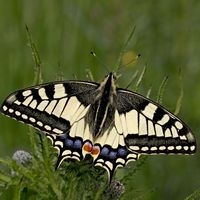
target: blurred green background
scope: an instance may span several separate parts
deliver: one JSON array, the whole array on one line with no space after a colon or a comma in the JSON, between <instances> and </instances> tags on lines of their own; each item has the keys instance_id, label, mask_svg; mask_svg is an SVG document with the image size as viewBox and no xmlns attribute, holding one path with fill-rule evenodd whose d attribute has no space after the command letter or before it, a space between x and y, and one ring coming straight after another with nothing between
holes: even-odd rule
<instances>
[{"instance_id":1,"label":"blurred green background","mask_svg":"<svg viewBox=\"0 0 200 200\"><path fill-rule=\"evenodd\" d=\"M163 105L173 112L175 108L176 101L180 94L180 87L182 83L184 90L184 97L179 115L192 129L197 139L197 144L200 138L199 125L200 108L199 110L200 93L200 1L177 0L159 1L129 0L125 1L113 0L107 1L103 0L99 3L87 0L83 1L52 0L34 1L28 0L0 1L0 101L2 102L8 94L17 89L32 85L34 77L34 63L28 43L24 24L28 25L41 57L43 78L45 82L55 80L61 73L64 79L73 79L74 75L80 79L86 79L85 70L90 67L96 81L100 81L107 72L104 67L89 54L93 50L110 69L114 69L122 47L133 26L137 27L134 34L128 45L127 50L142 55L134 66L123 70L120 86L125 87L136 70L141 70L147 63L147 70L139 92L145 94L152 85L152 93L151 98L155 100L159 86L164 76L169 75L169 80L163 98ZM132 185L128 187L129 198L133 199L138 194L150 193L148 199L184 199L200 187L200 161L198 152L193 156L149 156L147 161L135 175ZM11 156L16 149L29 149L28 127L4 116L0 116L0 156ZM182 71L182 82L178 79L180 67Z\"/></svg>"}]
</instances>

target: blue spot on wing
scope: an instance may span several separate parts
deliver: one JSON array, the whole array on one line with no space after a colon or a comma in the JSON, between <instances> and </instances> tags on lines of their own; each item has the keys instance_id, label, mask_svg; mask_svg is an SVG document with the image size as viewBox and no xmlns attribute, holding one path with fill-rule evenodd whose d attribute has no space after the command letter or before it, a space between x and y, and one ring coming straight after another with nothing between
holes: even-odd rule
<instances>
[{"instance_id":1,"label":"blue spot on wing","mask_svg":"<svg viewBox=\"0 0 200 200\"><path fill-rule=\"evenodd\" d=\"M124 157L127 153L127 149L125 148L121 148L123 147L119 148L118 149L118 156L120 157Z\"/></svg>"},{"instance_id":2,"label":"blue spot on wing","mask_svg":"<svg viewBox=\"0 0 200 200\"><path fill-rule=\"evenodd\" d=\"M105 146L104 146L101 151L100 154L101 155L106 157L107 155L108 157L109 149L109 148Z\"/></svg>"},{"instance_id":3,"label":"blue spot on wing","mask_svg":"<svg viewBox=\"0 0 200 200\"><path fill-rule=\"evenodd\" d=\"M108 146L107 144L102 147L99 155L94 162L94 163L99 165L106 169L108 173L109 179L110 181L115 171L119 166L121 167L126 165L129 160L137 160L138 158L138 154L136 153L131 152L126 146L119 145L118 148L112 148L109 144ZM122 159L119 159L120 158Z\"/></svg>"},{"instance_id":4,"label":"blue spot on wing","mask_svg":"<svg viewBox=\"0 0 200 200\"><path fill-rule=\"evenodd\" d=\"M116 151L111 151L109 154L109 159L111 159L112 160L117 158L117 151L115 150Z\"/></svg>"},{"instance_id":5,"label":"blue spot on wing","mask_svg":"<svg viewBox=\"0 0 200 200\"><path fill-rule=\"evenodd\" d=\"M83 143L83 139L80 137L71 137L66 133L64 134L57 135L53 137L51 134L47 134L53 141L53 146L59 149L58 154L58 159L56 165L56 169L60 165L65 158L69 158L78 160L82 160L83 158L82 151ZM66 152L63 154L64 150ZM66 151L67 149L68 151ZM67 152L67 154L65 153Z\"/></svg>"}]
</instances>

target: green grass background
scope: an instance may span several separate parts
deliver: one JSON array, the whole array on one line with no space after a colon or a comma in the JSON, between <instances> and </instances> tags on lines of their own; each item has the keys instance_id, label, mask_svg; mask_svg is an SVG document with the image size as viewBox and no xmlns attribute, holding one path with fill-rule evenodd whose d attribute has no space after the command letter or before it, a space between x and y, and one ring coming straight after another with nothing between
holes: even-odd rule
<instances>
[{"instance_id":1,"label":"green grass background","mask_svg":"<svg viewBox=\"0 0 200 200\"><path fill-rule=\"evenodd\" d=\"M34 77L34 63L28 43L25 28L25 23L29 28L39 51L42 62L42 74L45 82L57 79L60 74L66 79L73 79L74 75L80 79L86 79L85 70L90 67L96 81L100 81L107 72L104 67L90 55L90 51L94 51L110 69L114 69L122 47L133 26L136 26L136 30L126 49L142 55L138 62L133 67L123 71L120 86L125 87L136 70L140 70L147 63L147 70L139 92L145 94L152 85L152 93L151 98L155 100L159 86L164 76L169 75L169 80L163 98L163 105L173 112L180 93L180 87L182 83L184 90L184 96L179 116L191 126L199 144L199 121L200 111L199 107L200 97L200 22L200 2L195 0L159 1L130 0L124 1L115 0L95 2L87 0L83 1L62 0L56 1L51 0L35 1L27 0L17 1L0 1L0 101L2 102L9 93L18 89L32 85ZM200 187L200 161L198 152L193 156L149 156L147 161L136 174L129 189L130 198L134 199L134 193L150 193L149 199L184 199ZM9 156L17 149L29 149L28 130L27 126L0 115L0 156L4 157ZM181 67L183 80L180 82L178 73Z\"/></svg>"}]
</instances>

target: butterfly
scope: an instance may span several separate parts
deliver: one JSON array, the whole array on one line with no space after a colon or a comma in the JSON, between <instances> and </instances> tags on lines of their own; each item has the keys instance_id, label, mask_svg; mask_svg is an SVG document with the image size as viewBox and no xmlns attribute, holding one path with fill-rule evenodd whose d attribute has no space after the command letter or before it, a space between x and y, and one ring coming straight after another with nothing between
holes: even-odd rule
<instances>
[{"instance_id":1,"label":"butterfly","mask_svg":"<svg viewBox=\"0 0 200 200\"><path fill-rule=\"evenodd\" d=\"M95 166L99 166L107 170L108 174L108 179L111 180L117 168L126 166L128 162L137 160L141 154L193 154L196 150L196 143L195 138L190 129L183 121L157 103L141 95L126 89L121 89L116 86L116 77L114 73L109 73L101 83L75 80L53 82L39 85L16 91L8 96L1 107L1 112L6 115L28 124L44 132L52 142L53 147L58 150L58 158L56 168L66 159L70 159L83 160L87 154L91 155Z\"/></svg>"}]
</instances>

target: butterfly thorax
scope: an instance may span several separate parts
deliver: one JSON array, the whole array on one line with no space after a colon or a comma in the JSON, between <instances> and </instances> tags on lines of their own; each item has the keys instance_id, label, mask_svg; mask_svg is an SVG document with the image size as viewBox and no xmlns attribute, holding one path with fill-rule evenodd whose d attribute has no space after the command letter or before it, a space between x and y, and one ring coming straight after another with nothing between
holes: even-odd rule
<instances>
[{"instance_id":1,"label":"butterfly thorax","mask_svg":"<svg viewBox=\"0 0 200 200\"><path fill-rule=\"evenodd\" d=\"M87 119L89 125L90 131L92 134L94 139L96 138L105 132L105 131L113 126L115 108L116 90L114 79L114 77L112 73L111 73L107 76L106 76L104 80L97 89L97 95L95 99L88 112Z\"/></svg>"}]
</instances>

